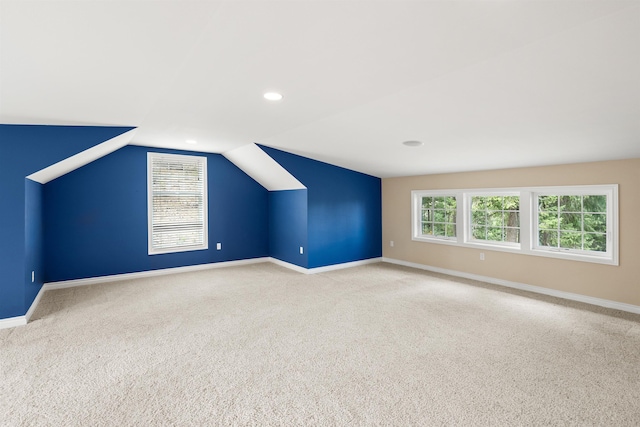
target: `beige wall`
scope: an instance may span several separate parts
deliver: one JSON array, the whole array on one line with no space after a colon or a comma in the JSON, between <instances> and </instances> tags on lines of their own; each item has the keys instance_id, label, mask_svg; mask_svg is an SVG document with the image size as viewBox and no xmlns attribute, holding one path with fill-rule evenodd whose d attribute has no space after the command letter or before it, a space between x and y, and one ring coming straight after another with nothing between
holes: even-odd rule
<instances>
[{"instance_id":1,"label":"beige wall","mask_svg":"<svg viewBox=\"0 0 640 427\"><path fill-rule=\"evenodd\" d=\"M462 173L442 174L382 179L383 256L394 259L532 285L640 306L640 159L628 160ZM411 241L411 190L491 188L566 185L584 185L588 184L619 184L619 266L606 265L479 249ZM485 252L485 261L480 261L479 252ZM390 247L390 240L394 240L394 247Z\"/></svg>"}]
</instances>

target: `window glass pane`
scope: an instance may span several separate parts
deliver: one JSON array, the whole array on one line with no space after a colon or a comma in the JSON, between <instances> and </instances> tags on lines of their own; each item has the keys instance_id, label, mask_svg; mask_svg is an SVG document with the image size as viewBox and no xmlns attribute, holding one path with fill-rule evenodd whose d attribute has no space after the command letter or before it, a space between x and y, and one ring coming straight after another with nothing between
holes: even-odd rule
<instances>
[{"instance_id":1,"label":"window glass pane","mask_svg":"<svg viewBox=\"0 0 640 427\"><path fill-rule=\"evenodd\" d=\"M560 213L560 230L565 230L582 231L582 215L579 213Z\"/></svg>"},{"instance_id":2,"label":"window glass pane","mask_svg":"<svg viewBox=\"0 0 640 427\"><path fill-rule=\"evenodd\" d=\"M555 230L541 230L539 233L539 245L547 247L558 247L558 232Z\"/></svg>"},{"instance_id":3,"label":"window glass pane","mask_svg":"<svg viewBox=\"0 0 640 427\"><path fill-rule=\"evenodd\" d=\"M606 252L607 213L607 196L603 195L553 195L551 196L538 196L538 205L541 210L538 214L538 233L540 246L556 247L571 250L578 250L602 252ZM560 212L555 213L552 205L554 200L558 201Z\"/></svg>"},{"instance_id":4,"label":"window glass pane","mask_svg":"<svg viewBox=\"0 0 640 427\"><path fill-rule=\"evenodd\" d=\"M476 196L472 197L472 210L486 210L486 205L485 198L483 197L479 197Z\"/></svg>"},{"instance_id":5,"label":"window glass pane","mask_svg":"<svg viewBox=\"0 0 640 427\"><path fill-rule=\"evenodd\" d=\"M594 214L586 213L583 215L584 219L584 232L591 232L606 233L606 214Z\"/></svg>"},{"instance_id":6,"label":"window glass pane","mask_svg":"<svg viewBox=\"0 0 640 427\"><path fill-rule=\"evenodd\" d=\"M472 237L475 239L482 240L486 240L486 228L482 227L473 227L472 230Z\"/></svg>"},{"instance_id":7,"label":"window glass pane","mask_svg":"<svg viewBox=\"0 0 640 427\"><path fill-rule=\"evenodd\" d=\"M493 241L502 241L504 240L503 233L503 228L489 227L487 229L487 235L486 240Z\"/></svg>"},{"instance_id":8,"label":"window glass pane","mask_svg":"<svg viewBox=\"0 0 640 427\"><path fill-rule=\"evenodd\" d=\"M578 232L566 231L568 232L560 231L560 247L570 249L582 249L582 233Z\"/></svg>"},{"instance_id":9,"label":"window glass pane","mask_svg":"<svg viewBox=\"0 0 640 427\"><path fill-rule=\"evenodd\" d=\"M456 237L456 225L451 224L447 224L446 227L445 232L446 230L446 236L451 237Z\"/></svg>"},{"instance_id":10,"label":"window glass pane","mask_svg":"<svg viewBox=\"0 0 640 427\"><path fill-rule=\"evenodd\" d=\"M606 195L592 195L583 197L584 212L593 212L606 213L607 208L606 203Z\"/></svg>"},{"instance_id":11,"label":"window glass pane","mask_svg":"<svg viewBox=\"0 0 640 427\"><path fill-rule=\"evenodd\" d=\"M472 223L476 225L485 225L486 223L486 211L482 210L483 211L473 211L472 214Z\"/></svg>"},{"instance_id":12,"label":"window glass pane","mask_svg":"<svg viewBox=\"0 0 640 427\"><path fill-rule=\"evenodd\" d=\"M432 203L433 199L432 197L422 197L422 208L424 209L428 209L432 207Z\"/></svg>"},{"instance_id":13,"label":"window glass pane","mask_svg":"<svg viewBox=\"0 0 640 427\"><path fill-rule=\"evenodd\" d=\"M457 206L456 198L454 197L445 197L445 205L446 209L451 210L451 209L455 210Z\"/></svg>"},{"instance_id":14,"label":"window glass pane","mask_svg":"<svg viewBox=\"0 0 640 427\"><path fill-rule=\"evenodd\" d=\"M456 215L457 201L455 196L420 196L419 202L421 206L420 215L419 234L424 236L450 238L455 238L456 226Z\"/></svg>"},{"instance_id":15,"label":"window glass pane","mask_svg":"<svg viewBox=\"0 0 640 427\"><path fill-rule=\"evenodd\" d=\"M514 211L503 212L503 224L508 227L520 227L519 212L515 211Z\"/></svg>"},{"instance_id":16,"label":"window glass pane","mask_svg":"<svg viewBox=\"0 0 640 427\"><path fill-rule=\"evenodd\" d=\"M447 223L455 224L456 222L456 210L447 210L445 213Z\"/></svg>"},{"instance_id":17,"label":"window glass pane","mask_svg":"<svg viewBox=\"0 0 640 427\"><path fill-rule=\"evenodd\" d=\"M503 212L499 211L489 211L487 214L488 221L488 225L491 226L496 227L500 227L503 225L502 220Z\"/></svg>"},{"instance_id":18,"label":"window glass pane","mask_svg":"<svg viewBox=\"0 0 640 427\"><path fill-rule=\"evenodd\" d=\"M481 231L471 231L472 238L479 240L486 240L494 242L502 242L519 243L520 238L519 229L520 225L519 204L519 196L473 196L471 206L471 223L479 229L483 226L487 227ZM507 227L512 229L507 232ZM484 232L484 236L480 235Z\"/></svg>"},{"instance_id":19,"label":"window glass pane","mask_svg":"<svg viewBox=\"0 0 640 427\"><path fill-rule=\"evenodd\" d=\"M560 196L559 203L559 207L561 211L570 212L582 212L582 196Z\"/></svg>"},{"instance_id":20,"label":"window glass pane","mask_svg":"<svg viewBox=\"0 0 640 427\"><path fill-rule=\"evenodd\" d=\"M505 241L515 243L520 243L520 230L517 228L506 228L505 231Z\"/></svg>"},{"instance_id":21,"label":"window glass pane","mask_svg":"<svg viewBox=\"0 0 640 427\"><path fill-rule=\"evenodd\" d=\"M555 212L540 212L538 215L538 224L540 229L547 229L558 230L558 214Z\"/></svg>"},{"instance_id":22,"label":"window glass pane","mask_svg":"<svg viewBox=\"0 0 640 427\"><path fill-rule=\"evenodd\" d=\"M507 210L519 210L519 196L505 196L504 199L504 209Z\"/></svg>"},{"instance_id":23,"label":"window glass pane","mask_svg":"<svg viewBox=\"0 0 640 427\"><path fill-rule=\"evenodd\" d=\"M584 250L596 251L601 252L606 252L606 234L585 233L584 238Z\"/></svg>"},{"instance_id":24,"label":"window glass pane","mask_svg":"<svg viewBox=\"0 0 640 427\"><path fill-rule=\"evenodd\" d=\"M432 224L430 223L423 223L422 226L422 234L425 235L432 235L433 233L432 228Z\"/></svg>"},{"instance_id":25,"label":"window glass pane","mask_svg":"<svg viewBox=\"0 0 640 427\"><path fill-rule=\"evenodd\" d=\"M541 211L556 212L558 209L558 196L539 196L538 200L539 202L539 210Z\"/></svg>"}]
</instances>

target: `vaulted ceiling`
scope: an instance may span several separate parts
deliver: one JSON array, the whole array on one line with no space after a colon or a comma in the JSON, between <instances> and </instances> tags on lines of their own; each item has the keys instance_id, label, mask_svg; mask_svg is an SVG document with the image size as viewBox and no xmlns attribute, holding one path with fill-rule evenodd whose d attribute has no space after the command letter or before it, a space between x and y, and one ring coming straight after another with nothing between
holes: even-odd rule
<instances>
[{"instance_id":1,"label":"vaulted ceiling","mask_svg":"<svg viewBox=\"0 0 640 427\"><path fill-rule=\"evenodd\" d=\"M263 144L382 177L640 157L640 2L611 0L497 1L41 1L0 0L0 123L77 124L136 126L134 144L223 153L251 143ZM261 96L268 91L282 92L284 100L270 103ZM425 145L411 148L401 145L404 140L421 140ZM197 140L197 145L187 145L185 140Z\"/></svg>"}]
</instances>

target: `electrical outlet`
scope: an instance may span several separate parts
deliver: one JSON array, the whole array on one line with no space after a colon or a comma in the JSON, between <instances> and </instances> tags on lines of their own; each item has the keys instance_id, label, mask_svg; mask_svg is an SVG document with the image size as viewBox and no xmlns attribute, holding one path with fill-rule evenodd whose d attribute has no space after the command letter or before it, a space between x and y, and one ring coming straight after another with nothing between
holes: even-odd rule
<instances>
[{"instance_id":1,"label":"electrical outlet","mask_svg":"<svg viewBox=\"0 0 640 427\"><path fill-rule=\"evenodd\" d=\"M485 255L484 253L480 253L480 260L483 261L485 260Z\"/></svg>"},{"instance_id":2,"label":"electrical outlet","mask_svg":"<svg viewBox=\"0 0 640 427\"><path fill-rule=\"evenodd\" d=\"M221 250L221 243L217 243L216 245L216 249L219 250Z\"/></svg>"},{"instance_id":3,"label":"electrical outlet","mask_svg":"<svg viewBox=\"0 0 640 427\"><path fill-rule=\"evenodd\" d=\"M300 246L300 254L303 254L304 252L303 248L304 247Z\"/></svg>"},{"instance_id":4,"label":"electrical outlet","mask_svg":"<svg viewBox=\"0 0 640 427\"><path fill-rule=\"evenodd\" d=\"M394 242L392 239L390 242L390 247L394 247Z\"/></svg>"},{"instance_id":5,"label":"electrical outlet","mask_svg":"<svg viewBox=\"0 0 640 427\"><path fill-rule=\"evenodd\" d=\"M35 271L32 271L31 278L32 283L36 282L35 281Z\"/></svg>"}]
</instances>

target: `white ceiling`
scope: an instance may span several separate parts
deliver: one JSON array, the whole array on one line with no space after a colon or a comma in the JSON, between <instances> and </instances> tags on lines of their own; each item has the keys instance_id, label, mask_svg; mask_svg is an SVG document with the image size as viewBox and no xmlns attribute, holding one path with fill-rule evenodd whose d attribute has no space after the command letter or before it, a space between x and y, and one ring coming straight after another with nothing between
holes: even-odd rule
<instances>
[{"instance_id":1,"label":"white ceiling","mask_svg":"<svg viewBox=\"0 0 640 427\"><path fill-rule=\"evenodd\" d=\"M138 126L133 143L152 146L195 149L183 141L197 139L196 150L222 153L250 143L260 143L382 177L640 157L640 2L607 0L459 1L51 1L0 0L0 123L83 124ZM265 91L280 91L285 98L276 104L261 98ZM423 140L423 147L411 148L400 145L403 140Z\"/></svg>"}]
</instances>

